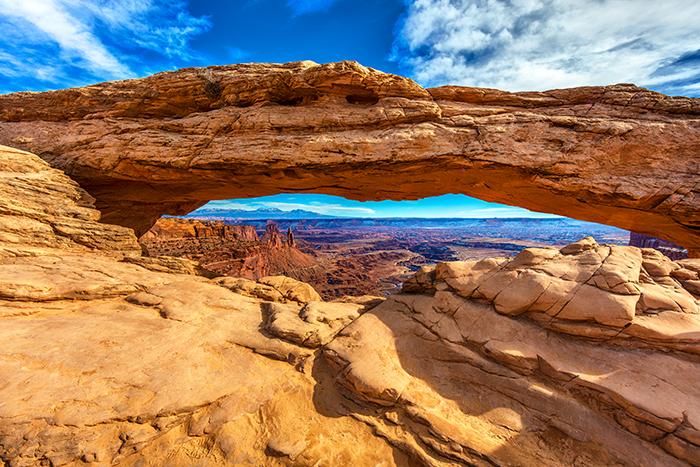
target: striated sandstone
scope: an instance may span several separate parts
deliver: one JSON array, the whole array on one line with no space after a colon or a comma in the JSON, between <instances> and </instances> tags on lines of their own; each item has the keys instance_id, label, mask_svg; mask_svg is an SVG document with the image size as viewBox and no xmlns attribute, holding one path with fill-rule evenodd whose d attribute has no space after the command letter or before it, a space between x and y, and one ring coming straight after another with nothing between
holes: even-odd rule
<instances>
[{"instance_id":1,"label":"striated sandstone","mask_svg":"<svg viewBox=\"0 0 700 467\"><path fill-rule=\"evenodd\" d=\"M269 195L282 192L312 192L340 195L359 200L411 199L448 193L463 193L484 199L616 226L670 240L689 249L692 257L699 249L700 100L666 96L630 85L587 87L539 92L509 93L496 90L448 86L425 90L410 80L347 62L318 65L309 61L284 64L246 64L162 73L146 78L43 93L18 93L0 96L0 143L36 152L53 165L64 170L94 196L106 222L133 227L141 235L163 214L183 214L212 199Z\"/></svg>"},{"instance_id":2,"label":"striated sandstone","mask_svg":"<svg viewBox=\"0 0 700 467\"><path fill-rule=\"evenodd\" d=\"M132 230L119 226L100 223L100 213L93 206L94 199L72 180L34 155L0 145L0 257L31 256L46 249L58 248L77 252L98 250L104 252L111 252L117 255L133 255L141 252Z\"/></svg>"},{"instance_id":3,"label":"striated sandstone","mask_svg":"<svg viewBox=\"0 0 700 467\"><path fill-rule=\"evenodd\" d=\"M255 230L254 226L244 225L233 225L227 224L222 221L203 221L195 219L165 218L161 218L154 224L152 228L139 239L142 243L150 241L164 241L184 239L203 239L214 237L229 240L237 240L254 242L259 240L258 236Z\"/></svg>"}]
</instances>

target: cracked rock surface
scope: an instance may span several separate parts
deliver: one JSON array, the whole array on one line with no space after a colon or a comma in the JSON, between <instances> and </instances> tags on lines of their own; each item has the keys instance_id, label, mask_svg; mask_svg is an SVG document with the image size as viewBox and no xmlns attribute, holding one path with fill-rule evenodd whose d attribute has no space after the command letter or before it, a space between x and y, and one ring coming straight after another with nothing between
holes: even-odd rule
<instances>
[{"instance_id":1,"label":"cracked rock surface","mask_svg":"<svg viewBox=\"0 0 700 467\"><path fill-rule=\"evenodd\" d=\"M167 258L142 258L130 247L136 239L128 229L98 223L99 213L81 200L72 181L31 154L3 148L5 167L22 167L1 173L14 195L3 200L17 221L0 224L0 431L0 464L14 467L43 465L294 466L342 465L375 466L530 465L535 466L700 465L700 326L698 304L700 260L671 261L652 250L601 245L589 238L559 249L527 249L514 258L440 264L420 271L404 285L404 292L387 298L359 297L324 303L310 285L280 276L251 280L203 276L194 263ZM65 216L82 234L74 238L44 227L23 231L12 228L26 219L49 227ZM57 203L42 207L39 198Z\"/></svg>"}]
</instances>

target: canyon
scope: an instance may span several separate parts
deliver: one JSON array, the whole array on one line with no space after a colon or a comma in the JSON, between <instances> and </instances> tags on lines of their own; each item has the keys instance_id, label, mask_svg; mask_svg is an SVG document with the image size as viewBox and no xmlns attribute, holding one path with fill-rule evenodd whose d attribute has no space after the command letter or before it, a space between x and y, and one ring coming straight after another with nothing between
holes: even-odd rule
<instances>
[{"instance_id":1,"label":"canyon","mask_svg":"<svg viewBox=\"0 0 700 467\"><path fill-rule=\"evenodd\" d=\"M348 62L324 65L302 62L283 65L254 64L184 70L72 90L0 95L0 186L0 461L7 466L60 465L573 465L700 465L700 281L698 188L700 100L668 97L628 85L511 94L495 90L451 87L425 90L409 80ZM654 249L599 242L588 236L565 245L528 247L509 257L482 257L419 266L393 294L322 297L310 284L279 274L250 278L222 275L191 259L174 256L197 244L215 251L224 242L308 255L299 229L286 232L270 224L261 238L254 229L214 222L158 220L163 214L184 214L212 199L298 191L340 194L358 199L400 199L455 192L608 224L670 240L687 248L690 258L673 260ZM143 250L154 224L164 240ZM246 269L260 276L268 258Z\"/></svg>"},{"instance_id":2,"label":"canyon","mask_svg":"<svg viewBox=\"0 0 700 467\"><path fill-rule=\"evenodd\" d=\"M150 230L139 239L145 255L152 256L164 255L195 260L203 267L217 274L256 280L269 275L282 275L308 283L325 299L364 295L382 295L399 289L402 281L408 277L410 270L407 264L425 258L397 245L380 245L386 236L379 237L377 242L365 239L354 239L352 235L344 235L337 230L330 230L329 234L341 234L341 242L334 241L317 243L296 240L292 228L288 226L286 235L281 234L275 221L258 221L264 232L262 238L258 237L255 225L232 225L221 221L175 218L160 218ZM306 231L304 238L323 241L323 233Z\"/></svg>"},{"instance_id":3,"label":"canyon","mask_svg":"<svg viewBox=\"0 0 700 467\"><path fill-rule=\"evenodd\" d=\"M275 211L276 221L263 219L264 212L237 212L197 210L185 218L161 218L139 241L148 256L168 255L196 260L204 267L220 274L257 280L267 275L281 274L311 284L325 300L351 295L386 295L400 291L403 282L422 266L447 261L513 256L527 247L562 246L586 236L593 236L608 243L627 244L629 233L615 228L565 219L508 219L334 218L330 217L286 219ZM233 218L229 215L253 215L252 219ZM279 234L280 229L287 231L286 235Z\"/></svg>"},{"instance_id":4,"label":"canyon","mask_svg":"<svg viewBox=\"0 0 700 467\"><path fill-rule=\"evenodd\" d=\"M138 240L147 256L164 256L183 257L197 261L204 267L215 273L252 279L258 279L265 276L282 274L287 276L302 275L306 269L317 267L315 259L296 248L293 234L290 229L284 237L275 223L268 223L263 237L259 238L255 227L231 225L221 222L171 218L162 218L145 234Z\"/></svg>"}]
</instances>

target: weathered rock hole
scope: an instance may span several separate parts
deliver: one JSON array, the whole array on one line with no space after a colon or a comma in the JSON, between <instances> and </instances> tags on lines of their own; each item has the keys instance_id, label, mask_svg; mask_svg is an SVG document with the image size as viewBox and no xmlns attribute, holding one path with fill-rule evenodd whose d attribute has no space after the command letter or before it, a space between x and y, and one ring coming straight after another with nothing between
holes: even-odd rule
<instances>
[{"instance_id":1,"label":"weathered rock hole","mask_svg":"<svg viewBox=\"0 0 700 467\"><path fill-rule=\"evenodd\" d=\"M378 103L379 97L375 94L354 94L346 96L346 101L351 104L362 105L374 105Z\"/></svg>"},{"instance_id":2,"label":"weathered rock hole","mask_svg":"<svg viewBox=\"0 0 700 467\"><path fill-rule=\"evenodd\" d=\"M274 100L272 101L280 105L287 106L296 106L301 104L305 101L303 96L296 96L298 97L285 98Z\"/></svg>"},{"instance_id":3,"label":"weathered rock hole","mask_svg":"<svg viewBox=\"0 0 700 467\"><path fill-rule=\"evenodd\" d=\"M286 106L296 106L310 104L318 99L318 95L314 92L290 92L289 94L285 94L273 96L270 99L271 102L281 105Z\"/></svg>"},{"instance_id":4,"label":"weathered rock hole","mask_svg":"<svg viewBox=\"0 0 700 467\"><path fill-rule=\"evenodd\" d=\"M215 78L211 72L211 70L206 70L208 71L200 76L204 83L203 88L205 93L210 99L215 100L220 98L222 94L222 87L219 79Z\"/></svg>"},{"instance_id":5,"label":"weathered rock hole","mask_svg":"<svg viewBox=\"0 0 700 467\"><path fill-rule=\"evenodd\" d=\"M221 96L222 92L222 88L220 83L216 81L210 80L205 80L204 90L208 97L212 99L217 99Z\"/></svg>"}]
</instances>

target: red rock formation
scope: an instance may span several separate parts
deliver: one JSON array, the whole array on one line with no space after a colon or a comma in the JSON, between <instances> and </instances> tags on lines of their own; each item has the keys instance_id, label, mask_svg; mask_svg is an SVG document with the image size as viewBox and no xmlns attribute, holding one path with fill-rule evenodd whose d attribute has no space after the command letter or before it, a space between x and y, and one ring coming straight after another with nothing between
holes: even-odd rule
<instances>
[{"instance_id":1,"label":"red rock formation","mask_svg":"<svg viewBox=\"0 0 700 467\"><path fill-rule=\"evenodd\" d=\"M291 227L288 227L287 236L287 246L291 247L295 247L297 245L296 244L293 232Z\"/></svg>"},{"instance_id":2,"label":"red rock formation","mask_svg":"<svg viewBox=\"0 0 700 467\"><path fill-rule=\"evenodd\" d=\"M272 221L268 221L266 225L266 229L264 234L262 238L262 241L268 249L282 249L285 243L282 236L276 223Z\"/></svg>"},{"instance_id":3,"label":"red rock formation","mask_svg":"<svg viewBox=\"0 0 700 467\"><path fill-rule=\"evenodd\" d=\"M286 242L276 223L272 222L267 223L265 234L259 240L254 226L232 225L219 221L173 218L162 218L139 240L146 253L152 256L174 256L196 260L207 269L220 274L255 279L271 275L282 274L292 277L312 279L317 275L315 268L318 264L317 260L297 248L292 233L288 232Z\"/></svg>"},{"instance_id":4,"label":"red rock formation","mask_svg":"<svg viewBox=\"0 0 700 467\"><path fill-rule=\"evenodd\" d=\"M175 239L186 238L194 238L201 239L211 237L219 238L229 240L237 240L255 242L259 240L255 227L250 225L234 225L228 224L222 221L202 221L194 219L165 218L161 218L149 231L141 237L142 241Z\"/></svg>"},{"instance_id":5,"label":"red rock formation","mask_svg":"<svg viewBox=\"0 0 700 467\"><path fill-rule=\"evenodd\" d=\"M308 61L279 65L255 64L180 70L139 79L43 93L17 93L0 97L0 142L36 152L53 165L64 170L94 196L105 221L132 227L143 234L162 213L183 214L212 199L269 195L282 192L310 192L340 195L355 199L412 199L446 193L464 193L484 199L616 226L670 240L689 248L692 256L700 246L700 196L698 189L700 154L700 100L666 96L630 85L576 88L543 92L510 93L488 89L445 87L425 90L409 79L382 73L351 62L318 65Z\"/></svg>"}]
</instances>

